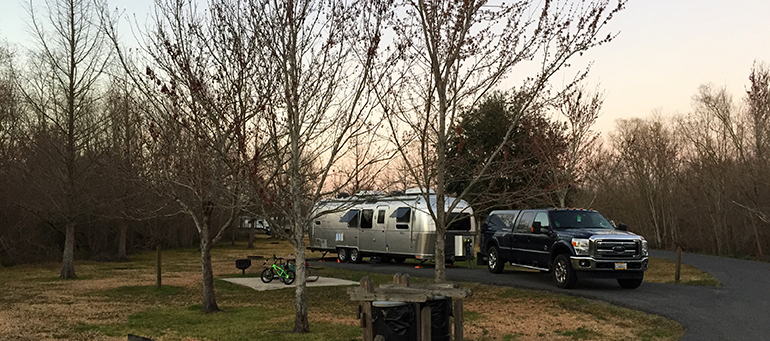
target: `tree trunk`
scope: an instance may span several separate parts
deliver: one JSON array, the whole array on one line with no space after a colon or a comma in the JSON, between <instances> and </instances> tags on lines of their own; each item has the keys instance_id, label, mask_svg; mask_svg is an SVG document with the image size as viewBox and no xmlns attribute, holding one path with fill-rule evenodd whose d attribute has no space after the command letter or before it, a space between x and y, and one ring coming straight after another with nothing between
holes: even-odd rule
<instances>
[{"instance_id":1,"label":"tree trunk","mask_svg":"<svg viewBox=\"0 0 770 341\"><path fill-rule=\"evenodd\" d=\"M248 242L247 249L254 249L255 235L256 226L252 225L249 230L249 237Z\"/></svg>"},{"instance_id":2,"label":"tree trunk","mask_svg":"<svg viewBox=\"0 0 770 341\"><path fill-rule=\"evenodd\" d=\"M210 232L210 209L203 209L207 212L204 214L203 225L201 229L200 238L202 277L203 300L202 304L204 313L210 313L219 312L220 310L217 305L214 289L214 284L213 271L211 261L211 250L212 246Z\"/></svg>"},{"instance_id":3,"label":"tree trunk","mask_svg":"<svg viewBox=\"0 0 770 341\"><path fill-rule=\"evenodd\" d=\"M127 261L126 245L127 241L127 236L128 222L122 221L120 225L119 238L118 252L117 257L119 261Z\"/></svg>"},{"instance_id":4,"label":"tree trunk","mask_svg":"<svg viewBox=\"0 0 770 341\"><path fill-rule=\"evenodd\" d=\"M305 260L306 262L304 235L304 227L295 223L294 230L294 237L296 264L296 281L297 285L295 291L295 324L293 332L300 333L306 333L310 332L308 314L306 276L306 271Z\"/></svg>"},{"instance_id":5,"label":"tree trunk","mask_svg":"<svg viewBox=\"0 0 770 341\"><path fill-rule=\"evenodd\" d=\"M67 222L65 230L65 244L64 248L60 278L65 279L72 279L77 278L75 273L74 264L75 222Z\"/></svg>"},{"instance_id":6,"label":"tree trunk","mask_svg":"<svg viewBox=\"0 0 770 341\"><path fill-rule=\"evenodd\" d=\"M435 245L435 264L436 262L434 281L437 283L442 283L446 281L446 275L445 270L446 266L445 257L445 247L446 243L445 240L446 232L439 234L438 233Z\"/></svg>"}]
</instances>

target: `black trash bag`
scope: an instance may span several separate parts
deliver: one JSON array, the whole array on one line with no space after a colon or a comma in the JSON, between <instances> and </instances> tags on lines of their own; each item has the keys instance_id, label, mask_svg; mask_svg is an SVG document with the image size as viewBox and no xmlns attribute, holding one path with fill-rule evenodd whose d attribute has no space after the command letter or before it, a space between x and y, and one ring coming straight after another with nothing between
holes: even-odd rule
<instances>
[{"instance_id":1,"label":"black trash bag","mask_svg":"<svg viewBox=\"0 0 770 341\"><path fill-rule=\"evenodd\" d=\"M431 341L447 341L451 340L451 324L449 318L452 314L452 302L451 298L438 298L434 300L422 303L422 307L428 306L431 310Z\"/></svg>"},{"instance_id":2,"label":"black trash bag","mask_svg":"<svg viewBox=\"0 0 770 341\"><path fill-rule=\"evenodd\" d=\"M374 335L380 335L384 336L386 340L417 340L416 315L412 304L403 304L401 305L396 305L380 307L373 305L372 324L374 331Z\"/></svg>"}]
</instances>

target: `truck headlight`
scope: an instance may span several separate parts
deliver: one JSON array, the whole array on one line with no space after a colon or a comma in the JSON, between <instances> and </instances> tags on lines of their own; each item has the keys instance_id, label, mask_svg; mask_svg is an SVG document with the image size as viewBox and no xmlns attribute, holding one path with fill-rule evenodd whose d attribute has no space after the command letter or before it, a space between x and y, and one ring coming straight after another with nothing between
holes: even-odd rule
<instances>
[{"instance_id":1,"label":"truck headlight","mask_svg":"<svg viewBox=\"0 0 770 341\"><path fill-rule=\"evenodd\" d=\"M641 245L641 252L643 256L648 256L648 241L647 243L646 239L642 238Z\"/></svg>"},{"instance_id":2,"label":"truck headlight","mask_svg":"<svg viewBox=\"0 0 770 341\"><path fill-rule=\"evenodd\" d=\"M588 255L589 253L589 240L585 239L573 238L572 240L572 244L575 250L577 256L578 255Z\"/></svg>"}]
</instances>

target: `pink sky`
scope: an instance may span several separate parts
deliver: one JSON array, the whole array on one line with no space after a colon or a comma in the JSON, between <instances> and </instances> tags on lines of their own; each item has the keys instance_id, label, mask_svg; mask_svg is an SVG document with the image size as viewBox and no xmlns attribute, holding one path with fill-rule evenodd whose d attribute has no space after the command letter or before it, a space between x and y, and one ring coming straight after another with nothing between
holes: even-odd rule
<instances>
[{"instance_id":1,"label":"pink sky","mask_svg":"<svg viewBox=\"0 0 770 341\"><path fill-rule=\"evenodd\" d=\"M575 62L576 67L593 59L594 66L587 84L590 89L599 84L606 97L603 113L596 128L605 134L613 129L614 121L619 118L646 117L658 109L664 114L690 112L692 98L700 84L708 83L726 87L733 94L735 103L740 103L747 85L748 75L755 60L770 63L770 21L766 18L770 11L770 0L631 0L626 9L615 18L610 27L614 31L620 31L618 38L611 43L591 51ZM3 4L0 13L0 38L15 43L23 43L29 39L25 29L26 12L21 0L0 0ZM139 22L143 23L152 5L153 0L110 0L111 6L125 9L127 13L136 13ZM34 0L39 6L42 1Z\"/></svg>"}]
</instances>

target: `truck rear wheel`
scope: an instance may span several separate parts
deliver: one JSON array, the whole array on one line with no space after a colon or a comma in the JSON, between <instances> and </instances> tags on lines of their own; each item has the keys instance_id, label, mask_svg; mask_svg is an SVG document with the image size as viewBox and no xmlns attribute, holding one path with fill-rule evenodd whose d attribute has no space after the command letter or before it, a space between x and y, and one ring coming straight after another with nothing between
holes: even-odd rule
<instances>
[{"instance_id":1,"label":"truck rear wheel","mask_svg":"<svg viewBox=\"0 0 770 341\"><path fill-rule=\"evenodd\" d=\"M338 249L337 250L337 256L338 260L340 263L344 263L348 261L348 250L344 248L340 248Z\"/></svg>"},{"instance_id":2,"label":"truck rear wheel","mask_svg":"<svg viewBox=\"0 0 770 341\"><path fill-rule=\"evenodd\" d=\"M634 289L639 287L643 281L643 277L639 278L623 279L617 279L618 282L621 287L625 289Z\"/></svg>"},{"instance_id":3,"label":"truck rear wheel","mask_svg":"<svg viewBox=\"0 0 770 341\"><path fill-rule=\"evenodd\" d=\"M504 261L499 257L499 253L496 246L491 246L488 251L488 270L492 273L498 274L502 272L504 268Z\"/></svg>"},{"instance_id":4,"label":"truck rear wheel","mask_svg":"<svg viewBox=\"0 0 770 341\"><path fill-rule=\"evenodd\" d=\"M556 257L553 265L553 269L554 279L558 287L568 289L574 287L577 282L577 278L576 274L571 265L569 258L567 254L561 254Z\"/></svg>"}]
</instances>

